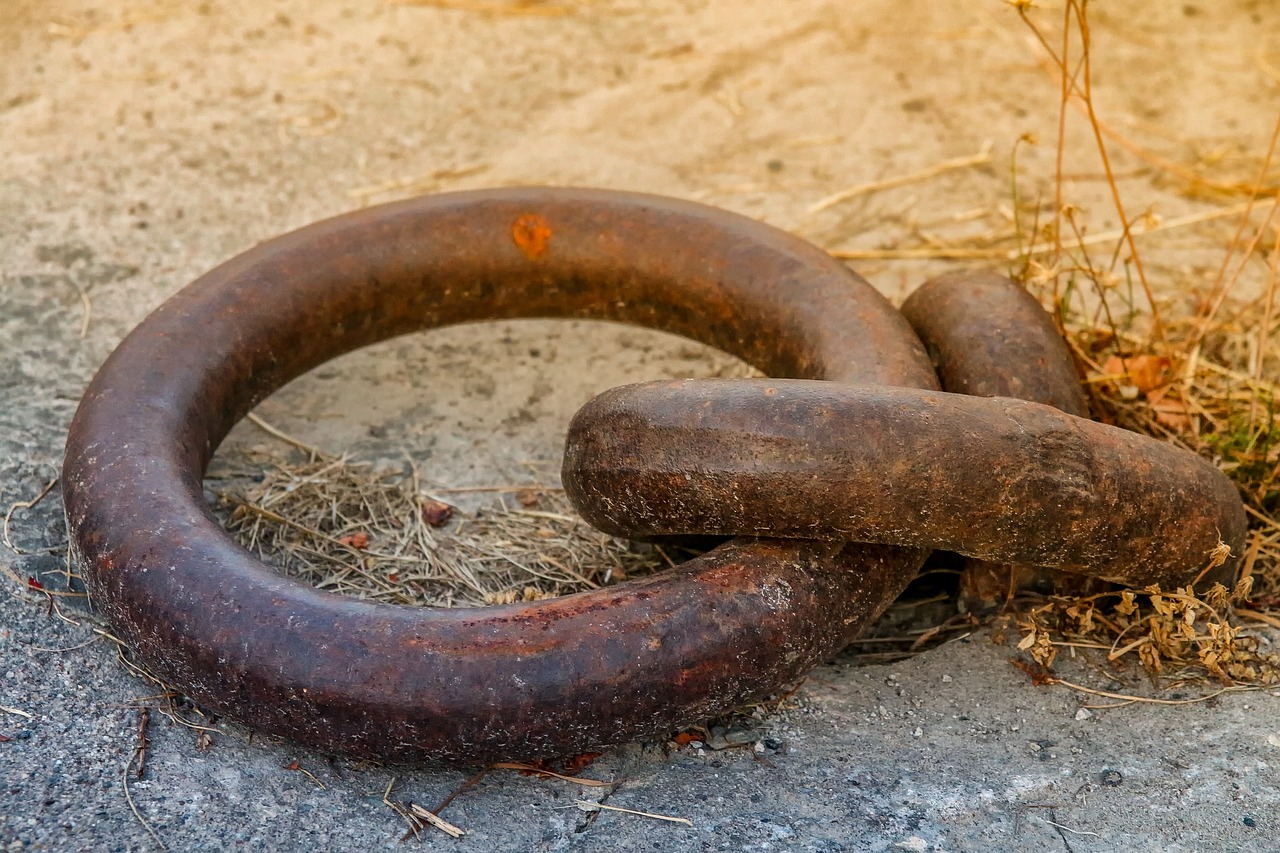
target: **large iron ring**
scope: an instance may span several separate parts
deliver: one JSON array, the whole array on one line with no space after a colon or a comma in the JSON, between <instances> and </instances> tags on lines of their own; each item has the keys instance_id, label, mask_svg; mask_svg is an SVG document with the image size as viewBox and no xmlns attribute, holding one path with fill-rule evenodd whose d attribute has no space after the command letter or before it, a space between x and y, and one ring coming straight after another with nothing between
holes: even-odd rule
<instances>
[{"instance_id":1,"label":"large iron ring","mask_svg":"<svg viewBox=\"0 0 1280 853\"><path fill-rule=\"evenodd\" d=\"M202 499L202 475L220 441L240 418L284 383L332 357L395 335L467 321L523 317L584 317L628 322L685 335L737 355L772 375L859 384L937 387L928 359L905 321L872 287L819 250L774 228L711 208L652 196L586 190L516 189L428 196L341 216L266 242L210 272L163 304L122 342L94 378L71 425L64 469L65 503L73 547L96 604L150 668L206 706L259 729L329 751L397 760L514 758L573 752L656 734L751 701L786 683L843 646L903 589L925 555L922 550L800 541L735 540L668 572L608 588L530 604L447 610L376 604L319 591L274 572L233 542Z\"/></svg>"}]
</instances>

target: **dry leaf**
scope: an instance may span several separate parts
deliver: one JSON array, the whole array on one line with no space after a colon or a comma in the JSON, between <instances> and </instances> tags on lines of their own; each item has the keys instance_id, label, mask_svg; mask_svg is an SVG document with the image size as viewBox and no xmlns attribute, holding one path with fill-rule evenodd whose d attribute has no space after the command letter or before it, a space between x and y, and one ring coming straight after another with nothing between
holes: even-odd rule
<instances>
[{"instance_id":1,"label":"dry leaf","mask_svg":"<svg viewBox=\"0 0 1280 853\"><path fill-rule=\"evenodd\" d=\"M1103 369L1105 374L1110 377L1118 377L1128 381L1120 383L1133 386L1143 393L1148 393L1167 384L1171 360L1165 356L1141 355L1124 358L1113 355L1106 362Z\"/></svg>"},{"instance_id":2,"label":"dry leaf","mask_svg":"<svg viewBox=\"0 0 1280 853\"><path fill-rule=\"evenodd\" d=\"M369 537L367 533L362 532L358 532L353 534L342 536L337 540L343 545L356 549L364 549L368 547L369 543Z\"/></svg>"},{"instance_id":3,"label":"dry leaf","mask_svg":"<svg viewBox=\"0 0 1280 853\"><path fill-rule=\"evenodd\" d=\"M1148 394L1148 400L1157 422L1173 431L1189 432L1195 435L1200 434L1200 419L1184 401L1168 397L1169 387L1156 388Z\"/></svg>"}]
</instances>

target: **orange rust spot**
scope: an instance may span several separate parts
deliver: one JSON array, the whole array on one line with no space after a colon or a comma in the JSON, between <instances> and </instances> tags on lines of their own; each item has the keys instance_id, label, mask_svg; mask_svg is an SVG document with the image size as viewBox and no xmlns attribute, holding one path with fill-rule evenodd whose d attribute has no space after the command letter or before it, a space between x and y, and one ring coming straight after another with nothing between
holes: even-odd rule
<instances>
[{"instance_id":1,"label":"orange rust spot","mask_svg":"<svg viewBox=\"0 0 1280 853\"><path fill-rule=\"evenodd\" d=\"M526 213L517 218L512 225L511 232L513 241L526 255L530 260L537 260L545 253L552 235L552 231L546 220L538 214Z\"/></svg>"},{"instance_id":2,"label":"orange rust spot","mask_svg":"<svg viewBox=\"0 0 1280 853\"><path fill-rule=\"evenodd\" d=\"M564 759L562 770L565 775L575 776L581 772L603 754L599 752L587 752Z\"/></svg>"}]
</instances>

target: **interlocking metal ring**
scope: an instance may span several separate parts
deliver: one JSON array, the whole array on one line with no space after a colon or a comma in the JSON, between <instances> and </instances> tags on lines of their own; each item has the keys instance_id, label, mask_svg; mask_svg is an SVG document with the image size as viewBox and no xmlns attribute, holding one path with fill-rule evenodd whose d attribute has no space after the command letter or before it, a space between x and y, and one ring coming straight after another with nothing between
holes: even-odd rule
<instances>
[{"instance_id":1,"label":"interlocking metal ring","mask_svg":"<svg viewBox=\"0 0 1280 853\"><path fill-rule=\"evenodd\" d=\"M1184 583L1218 542L1238 553L1245 521L1237 492L1219 472L1186 452L1080 419L1084 409L1063 344L1034 301L1004 279L968 275L930 283L904 307L949 388L974 394L1022 396L1060 407L940 393L923 347L901 315L861 279L803 241L739 216L659 197L585 190L522 189L433 196L342 216L270 241L214 270L164 304L125 339L94 378L73 421L64 468L64 495L74 552L97 603L147 664L203 704L257 728L325 750L395 760L478 760L563 754L658 734L750 701L793 679L846 644L897 596L933 546L1000 561L1059 566L1132 583ZM702 340L786 379L660 383L607 391L575 416L566 453L565 484L589 520L624 535L724 532L808 538L734 540L670 571L601 590L530 604L451 610L375 604L324 593L279 575L233 543L202 500L203 470L231 426L274 389L331 357L394 335L458 322L533 316L588 317L647 325ZM848 545L845 538L866 538L892 545Z\"/></svg>"},{"instance_id":2,"label":"interlocking metal ring","mask_svg":"<svg viewBox=\"0 0 1280 853\"><path fill-rule=\"evenodd\" d=\"M957 272L936 277L915 290L900 309L925 345L945 391L983 397L1002 396L1045 404L1082 418L1091 416L1072 353L1053 320L1033 295L1006 277L989 272ZM964 561L958 584L958 597L961 608L980 609L1002 603L1024 588L1081 596L1102 591L1106 584L1083 575L1037 567L969 558Z\"/></svg>"},{"instance_id":3,"label":"interlocking metal ring","mask_svg":"<svg viewBox=\"0 0 1280 853\"><path fill-rule=\"evenodd\" d=\"M1039 402L904 388L837 385L800 380L707 380L627 385L602 393L579 411L570 426L563 475L566 490L583 517L602 530L629 538L687 534L827 538L945 550L1000 563L1053 568L1140 587L1156 583L1169 590L1204 577L1230 575L1241 552L1247 523L1236 486L1211 463L1177 446L1080 417ZM911 310L953 385L979 391L994 388L1052 399L1059 382L1004 382L986 387L964 379L999 372L995 366L1018 351L997 335L991 319L971 310L968 322L958 313L928 329L923 305L947 301L935 286ZM1062 360L1049 353L1027 358L1057 367ZM988 334L968 334L973 323Z\"/></svg>"},{"instance_id":4,"label":"interlocking metal ring","mask_svg":"<svg viewBox=\"0 0 1280 853\"><path fill-rule=\"evenodd\" d=\"M154 671L212 710L322 750L397 760L478 760L568 753L658 734L754 700L801 674L846 644L903 589L924 557L925 551L832 542L735 540L672 570L608 588L530 604L447 610L376 604L319 591L282 576L233 543L202 498L202 475L221 439L252 407L286 382L336 355L403 333L473 320L525 317L586 317L634 323L681 334L734 353L772 375L855 385L937 387L927 356L901 315L864 281L808 243L751 220L698 205L650 196L587 190L514 189L441 195L357 211L263 243L202 277L158 308L119 345L90 384L71 426L62 477L73 550L94 598L118 633Z\"/></svg>"}]
</instances>

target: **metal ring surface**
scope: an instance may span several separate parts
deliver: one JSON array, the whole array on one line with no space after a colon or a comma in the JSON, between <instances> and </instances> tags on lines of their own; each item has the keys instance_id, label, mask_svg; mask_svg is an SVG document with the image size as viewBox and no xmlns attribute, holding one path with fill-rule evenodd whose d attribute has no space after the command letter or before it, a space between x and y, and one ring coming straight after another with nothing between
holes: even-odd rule
<instances>
[{"instance_id":1,"label":"metal ring surface","mask_svg":"<svg viewBox=\"0 0 1280 853\"><path fill-rule=\"evenodd\" d=\"M938 276L922 284L904 302L900 309L923 343L945 391L983 397L1009 397L1045 404L1082 418L1091 416L1071 351L1051 316L1027 290L1007 277L991 272L963 271ZM968 558L959 577L959 599L962 607L977 608L992 606L1013 596L1019 588L1034 588L1081 596L1101 591L1104 583L1077 573Z\"/></svg>"},{"instance_id":2,"label":"metal ring surface","mask_svg":"<svg viewBox=\"0 0 1280 853\"><path fill-rule=\"evenodd\" d=\"M564 487L583 517L602 530L624 536L699 534L821 537L940 549L988 560L1062 569L1135 586L1179 587L1212 567L1221 567L1220 546L1229 545L1232 568L1242 549L1247 520L1237 488L1219 469L1189 451L1136 433L1070 415L1046 405L1001 397L986 398L905 388L846 386L802 380L694 380L621 386L598 395L578 412L570 427L563 472Z\"/></svg>"},{"instance_id":3,"label":"metal ring surface","mask_svg":"<svg viewBox=\"0 0 1280 853\"><path fill-rule=\"evenodd\" d=\"M681 334L729 351L771 374L848 383L937 387L923 349L900 315L864 281L808 243L744 217L655 196L586 190L513 189L432 196L351 213L269 241L213 270L164 303L121 343L90 384L70 429L63 474L64 498L73 547L94 599L122 637L152 669L203 704L242 722L323 750L395 760L476 760L561 754L657 734L760 697L840 649L902 590L924 557L923 551L836 543L735 540L668 572L604 589L530 604L447 610L376 604L318 591L280 575L232 542L202 498L202 475L218 444L237 420L282 384L334 356L395 335L466 321L523 317L587 317L639 324Z\"/></svg>"},{"instance_id":4,"label":"metal ring surface","mask_svg":"<svg viewBox=\"0 0 1280 853\"><path fill-rule=\"evenodd\" d=\"M981 397L1009 397L1048 405L1072 415L1088 419L1089 409L1069 347L1038 300L1009 278L990 272L957 272L936 277L919 286L905 301L900 309L925 346L944 391Z\"/></svg>"}]
</instances>

